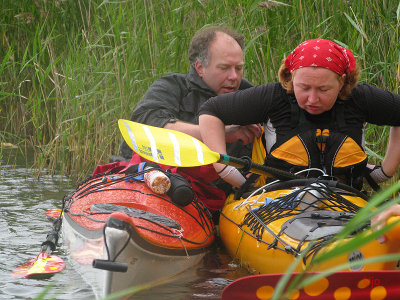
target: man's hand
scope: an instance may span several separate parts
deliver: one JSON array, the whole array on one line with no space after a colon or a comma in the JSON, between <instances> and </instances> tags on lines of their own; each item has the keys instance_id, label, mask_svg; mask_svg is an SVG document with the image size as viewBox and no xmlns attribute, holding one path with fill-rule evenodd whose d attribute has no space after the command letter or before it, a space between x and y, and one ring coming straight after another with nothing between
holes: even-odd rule
<instances>
[{"instance_id":1,"label":"man's hand","mask_svg":"<svg viewBox=\"0 0 400 300\"><path fill-rule=\"evenodd\" d=\"M255 137L259 138L262 132L262 128L260 124L251 124L243 126L239 125L233 125L225 126L225 132L226 142L230 143L235 142L240 140L245 145L251 143L254 139Z\"/></svg>"}]
</instances>

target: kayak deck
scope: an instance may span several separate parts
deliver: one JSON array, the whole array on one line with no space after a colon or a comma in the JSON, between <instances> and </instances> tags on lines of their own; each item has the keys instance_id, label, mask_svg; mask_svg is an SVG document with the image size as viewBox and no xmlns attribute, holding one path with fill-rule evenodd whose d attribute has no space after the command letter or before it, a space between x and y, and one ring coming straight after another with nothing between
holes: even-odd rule
<instances>
[{"instance_id":1,"label":"kayak deck","mask_svg":"<svg viewBox=\"0 0 400 300\"><path fill-rule=\"evenodd\" d=\"M364 263L368 258L399 252L400 248L400 241L392 241L382 244L373 239L368 243L356 249L329 261L317 265L313 264L314 257L338 245L333 238L367 202L362 195L350 192L325 183L321 186L319 181L301 180L293 183L287 182L281 185L273 185L262 193L245 200L239 200L226 203L220 216L220 231L223 242L231 256L241 264L253 272L260 273L284 273L287 269L300 254L304 255L302 262L297 265L296 272L300 272L306 269L310 271L321 271L338 265L358 262L358 266L349 264L348 271L367 270L384 270L393 269L397 262L393 261L386 262ZM349 242L354 234L363 231L366 235L370 234L369 224L357 224L352 232L345 242ZM312 241L312 247L308 247Z\"/></svg>"},{"instance_id":2,"label":"kayak deck","mask_svg":"<svg viewBox=\"0 0 400 300\"><path fill-rule=\"evenodd\" d=\"M63 220L63 238L72 259L75 267L92 287L97 298L137 285L145 285L151 282L159 282L172 277L199 263L215 239L215 229L209 212L199 201L195 200L188 205L182 207L173 203L167 195L159 195L152 192L142 181L132 180L132 176L123 174L110 174L90 178L79 186L78 189L65 197L65 210Z\"/></svg>"}]
</instances>

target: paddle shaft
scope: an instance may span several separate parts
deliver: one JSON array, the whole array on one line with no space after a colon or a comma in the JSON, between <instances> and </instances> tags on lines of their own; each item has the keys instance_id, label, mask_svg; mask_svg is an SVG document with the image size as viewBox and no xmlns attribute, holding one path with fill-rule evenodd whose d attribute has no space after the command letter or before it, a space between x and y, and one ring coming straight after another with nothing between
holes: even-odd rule
<instances>
[{"instance_id":1,"label":"paddle shaft","mask_svg":"<svg viewBox=\"0 0 400 300\"><path fill-rule=\"evenodd\" d=\"M238 158L234 157L224 154L220 154L220 158L217 162L225 164L234 166L235 167L244 169L247 172L251 172L256 174L263 175L269 174L281 180L301 179L303 177L281 170L263 165L257 164L252 162L250 158Z\"/></svg>"},{"instance_id":2,"label":"paddle shaft","mask_svg":"<svg viewBox=\"0 0 400 300\"><path fill-rule=\"evenodd\" d=\"M59 232L61 227L62 221L61 217L60 217L54 221L53 226L53 230L47 235L46 240L46 241L42 243L41 248L42 252L46 252L50 254L53 250L54 251L57 245L59 236Z\"/></svg>"}]
</instances>

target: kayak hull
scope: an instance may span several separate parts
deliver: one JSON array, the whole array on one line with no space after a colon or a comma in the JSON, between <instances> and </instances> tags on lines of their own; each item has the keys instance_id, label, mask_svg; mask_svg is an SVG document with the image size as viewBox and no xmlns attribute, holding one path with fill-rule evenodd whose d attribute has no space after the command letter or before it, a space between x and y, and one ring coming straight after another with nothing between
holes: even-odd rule
<instances>
[{"instance_id":1,"label":"kayak hull","mask_svg":"<svg viewBox=\"0 0 400 300\"><path fill-rule=\"evenodd\" d=\"M91 179L82 185L67 197L63 221L63 240L71 259L71 263L92 288L96 297L98 298L130 288L132 293L166 282L191 267L199 263L207 252L214 239L214 228L207 210L199 202L194 202L184 207L177 206L165 195L155 195L144 183L135 181L128 182L123 175L108 175Z\"/></svg>"},{"instance_id":2,"label":"kayak hull","mask_svg":"<svg viewBox=\"0 0 400 300\"><path fill-rule=\"evenodd\" d=\"M275 221L270 221L266 216L264 220L257 220L249 225L245 220L260 207L265 207L265 199L278 199L304 188L298 186L288 189L271 190L263 194L235 201L227 201L220 216L219 228L222 241L231 256L240 264L255 273L285 273L297 255L308 246L312 239L304 238L315 233L319 228L312 223L313 228L308 232L302 229L301 217L305 220L312 214L330 214L330 208L318 207L309 208L292 213L287 213L291 210L283 207L281 215L271 215L271 211L263 212L264 216L270 214ZM400 241L394 240L381 244L375 239L357 249L318 265L312 263L313 255L322 253L337 246L337 242L324 244L321 240L329 238L339 231L343 226L327 226L325 237L322 232L317 240L321 243L317 250L311 253L297 265L293 272L300 272L304 270L316 272L326 270L333 267L357 261L358 265L348 265L345 271L392 270L396 268L397 261L364 263L367 259L392 253L398 253L400 249ZM359 207L363 207L368 202L357 196L344 193L343 197L348 200L350 204L354 204ZM354 215L355 212L341 212L338 208L333 214L343 214ZM324 223L326 219L316 220L314 224ZM364 228L365 235L371 234L370 229ZM349 242L351 237L343 242ZM400 230L396 227L392 230ZM301 237L295 237L296 233ZM302 221L304 226L306 221Z\"/></svg>"}]
</instances>

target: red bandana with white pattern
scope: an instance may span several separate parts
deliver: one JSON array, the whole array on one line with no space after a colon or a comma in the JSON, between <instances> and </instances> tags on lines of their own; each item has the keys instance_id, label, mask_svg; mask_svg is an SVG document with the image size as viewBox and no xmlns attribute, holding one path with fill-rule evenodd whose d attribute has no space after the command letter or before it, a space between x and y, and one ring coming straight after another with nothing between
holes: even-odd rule
<instances>
[{"instance_id":1,"label":"red bandana with white pattern","mask_svg":"<svg viewBox=\"0 0 400 300\"><path fill-rule=\"evenodd\" d=\"M354 56L350 50L340 46L330 40L320 39L312 39L304 42L299 45L289 54L285 60L285 64L290 72L303 67L313 66L327 68L340 75L347 74L353 71L355 66L355 60Z\"/></svg>"}]
</instances>

